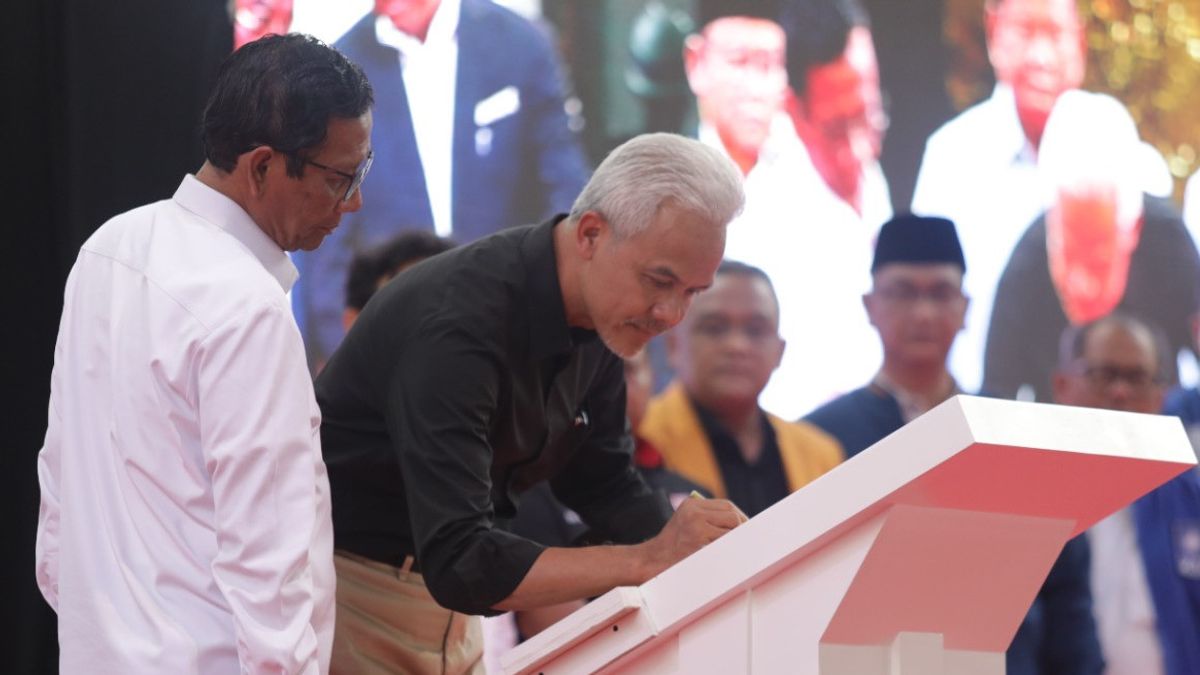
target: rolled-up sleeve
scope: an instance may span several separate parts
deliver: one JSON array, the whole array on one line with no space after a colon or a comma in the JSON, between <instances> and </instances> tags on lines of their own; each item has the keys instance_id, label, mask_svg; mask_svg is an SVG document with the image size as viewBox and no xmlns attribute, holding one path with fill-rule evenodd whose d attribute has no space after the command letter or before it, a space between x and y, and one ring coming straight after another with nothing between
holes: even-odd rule
<instances>
[{"instance_id":1,"label":"rolled-up sleeve","mask_svg":"<svg viewBox=\"0 0 1200 675\"><path fill-rule=\"evenodd\" d=\"M317 631L313 625L315 594L310 548L318 527L318 474L314 462L319 460L319 441L314 434L311 386L299 337L289 311L281 304L250 310L209 334L200 347L197 387L202 450L212 482L217 550L211 571L232 612L242 672L319 673Z\"/></svg>"},{"instance_id":2,"label":"rolled-up sleeve","mask_svg":"<svg viewBox=\"0 0 1200 675\"><path fill-rule=\"evenodd\" d=\"M426 585L439 604L454 611L482 615L496 614L492 607L512 594L543 550L540 545L494 527L490 472L493 453L487 437L500 394L502 365L498 350L481 336L451 327L429 329L419 339L411 340L398 361L390 379L385 418L400 464L417 557Z\"/></svg>"}]
</instances>

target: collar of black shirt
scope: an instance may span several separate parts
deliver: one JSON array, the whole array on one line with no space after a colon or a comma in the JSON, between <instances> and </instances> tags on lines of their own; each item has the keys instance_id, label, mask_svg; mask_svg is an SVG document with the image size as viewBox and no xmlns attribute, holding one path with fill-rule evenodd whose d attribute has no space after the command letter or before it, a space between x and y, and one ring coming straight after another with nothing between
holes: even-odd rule
<instances>
[{"instance_id":1,"label":"collar of black shirt","mask_svg":"<svg viewBox=\"0 0 1200 675\"><path fill-rule=\"evenodd\" d=\"M554 228L566 218L566 214L559 214L530 230L521 243L521 252L526 274L525 284L529 303L529 321L531 356L537 360L569 352L573 347L597 338L594 331L570 327L567 323L563 298L558 278L554 246Z\"/></svg>"},{"instance_id":2,"label":"collar of black shirt","mask_svg":"<svg viewBox=\"0 0 1200 675\"><path fill-rule=\"evenodd\" d=\"M748 466L757 466L747 463L741 453L740 446L732 434L717 417L714 413L706 409L691 399L692 404L713 450L717 455L736 460ZM765 413L759 408L759 417L763 432L763 451L760 455L760 461L769 455L772 448L777 447L777 441L774 429Z\"/></svg>"}]
</instances>

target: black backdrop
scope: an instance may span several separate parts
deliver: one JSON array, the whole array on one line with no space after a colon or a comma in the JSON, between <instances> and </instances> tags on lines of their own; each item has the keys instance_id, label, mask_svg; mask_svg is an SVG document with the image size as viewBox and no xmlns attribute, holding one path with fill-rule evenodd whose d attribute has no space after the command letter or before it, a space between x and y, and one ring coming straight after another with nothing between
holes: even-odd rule
<instances>
[{"instance_id":1,"label":"black backdrop","mask_svg":"<svg viewBox=\"0 0 1200 675\"><path fill-rule=\"evenodd\" d=\"M57 655L54 616L42 600L33 581L33 554L38 502L36 457L45 429L50 373L64 280L81 242L107 218L140 204L169 197L185 172L194 171L201 164L196 124L217 65L231 47L231 25L224 0L122 0L113 3L82 0L6 0L3 11L5 34L0 46L4 75L0 175L5 237L3 279L4 314L3 413L5 435L0 472L2 565L0 575L4 585L0 671L7 673L57 672ZM951 114L940 79L944 69L940 38L940 0L869 0L884 87L892 92L892 122L883 159L897 205L907 203L925 135Z\"/></svg>"},{"instance_id":2,"label":"black backdrop","mask_svg":"<svg viewBox=\"0 0 1200 675\"><path fill-rule=\"evenodd\" d=\"M122 0L113 3L82 0L6 0L3 11L4 39L0 41L0 62L4 75L2 180L4 227L4 303L3 416L6 435L0 468L3 522L0 576L4 584L0 671L7 673L57 672L57 654L54 618L33 582L33 555L38 503L36 456L45 430L50 371L65 278L81 242L107 218L137 205L171 196L183 174L199 168L198 118L219 60L232 48L232 29L224 0Z\"/></svg>"}]
</instances>

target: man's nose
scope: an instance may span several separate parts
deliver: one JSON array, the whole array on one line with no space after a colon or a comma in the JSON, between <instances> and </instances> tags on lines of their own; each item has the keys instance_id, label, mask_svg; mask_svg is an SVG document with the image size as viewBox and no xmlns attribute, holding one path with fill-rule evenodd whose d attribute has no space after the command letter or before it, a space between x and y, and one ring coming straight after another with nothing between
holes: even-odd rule
<instances>
[{"instance_id":1,"label":"man's nose","mask_svg":"<svg viewBox=\"0 0 1200 675\"><path fill-rule=\"evenodd\" d=\"M686 299L677 297L671 297L654 304L651 312L653 319L669 328L673 327L681 321L685 314L688 306L690 302L690 298Z\"/></svg>"}]
</instances>

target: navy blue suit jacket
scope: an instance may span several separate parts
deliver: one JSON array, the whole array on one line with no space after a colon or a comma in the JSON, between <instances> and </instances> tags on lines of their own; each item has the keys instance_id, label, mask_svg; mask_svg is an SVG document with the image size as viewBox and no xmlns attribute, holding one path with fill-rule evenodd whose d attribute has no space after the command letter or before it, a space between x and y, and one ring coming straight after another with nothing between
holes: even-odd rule
<instances>
[{"instance_id":1,"label":"navy blue suit jacket","mask_svg":"<svg viewBox=\"0 0 1200 675\"><path fill-rule=\"evenodd\" d=\"M563 82L555 52L545 34L529 21L487 0L463 0L457 33L458 49L452 155L452 237L463 244L510 226L538 221L554 213L567 211L587 180L589 171L564 109ZM372 139L375 162L363 185L363 209L343 217L340 227L315 251L294 256L301 274L293 295L296 312L311 359L326 358L342 337L341 319L348 266L355 253L379 244L404 230L434 228L397 50L379 43L375 33L376 14L365 16L336 43L336 47L365 70L375 92ZM515 88L520 102L516 111L477 127L475 117L476 105L508 87Z\"/></svg>"}]
</instances>

